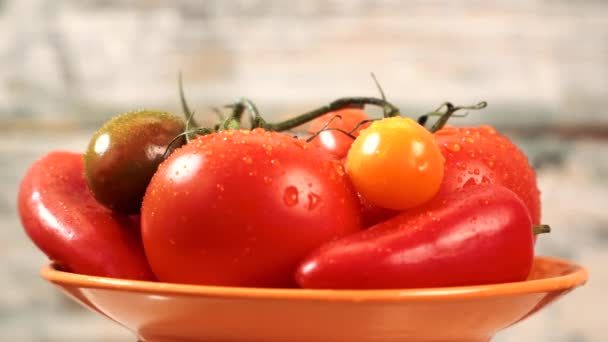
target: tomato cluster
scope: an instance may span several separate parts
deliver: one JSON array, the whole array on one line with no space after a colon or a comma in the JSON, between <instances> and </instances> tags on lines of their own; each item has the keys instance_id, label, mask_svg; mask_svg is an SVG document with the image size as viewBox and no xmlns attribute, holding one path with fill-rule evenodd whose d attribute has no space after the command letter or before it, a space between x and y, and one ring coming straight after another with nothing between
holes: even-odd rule
<instances>
[{"instance_id":1,"label":"tomato cluster","mask_svg":"<svg viewBox=\"0 0 608 342\"><path fill-rule=\"evenodd\" d=\"M19 211L24 227L31 240L63 270L92 275L180 283L229 286L326 288L402 288L471 285L525 280L530 271L534 254L535 234L549 230L540 224L540 203L535 174L522 151L492 127L445 127L445 122L460 107L448 106L437 122L430 130L424 126L428 115L415 120L400 115L398 109L382 98L345 98L282 123L266 123L251 102L245 99L232 106L232 114L213 127L188 129L191 116L184 102L186 121L167 113L148 111L131 112L111 119L95 133L85 153L52 151L34 163L23 178L18 197ZM384 109L384 118L369 119L363 106L376 104ZM282 132L312 120L307 132L298 136ZM251 115L251 127L242 128L241 118L247 110Z\"/></svg>"}]
</instances>

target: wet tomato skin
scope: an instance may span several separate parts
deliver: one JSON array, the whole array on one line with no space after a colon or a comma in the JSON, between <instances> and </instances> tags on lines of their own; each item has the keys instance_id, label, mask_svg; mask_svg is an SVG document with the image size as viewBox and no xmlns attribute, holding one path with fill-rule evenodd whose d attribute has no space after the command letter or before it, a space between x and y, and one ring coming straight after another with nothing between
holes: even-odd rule
<instances>
[{"instance_id":1,"label":"wet tomato skin","mask_svg":"<svg viewBox=\"0 0 608 342\"><path fill-rule=\"evenodd\" d=\"M142 234L146 253L155 274L161 281L198 284L233 286L294 287L293 274L299 261L312 250L327 241L353 233L362 228L358 198L340 163L330 158L323 152L305 142L284 134L257 129L252 131L225 131L197 138L177 150L161 165L151 181L145 196L142 208Z\"/></svg>"},{"instance_id":2,"label":"wet tomato skin","mask_svg":"<svg viewBox=\"0 0 608 342\"><path fill-rule=\"evenodd\" d=\"M434 199L423 206L407 211L363 231L323 245L304 260L295 274L296 282L304 288L353 289L408 288L439 287L500 283L526 280L531 269L534 252L532 222L524 203L512 191L498 185L474 185Z\"/></svg>"},{"instance_id":3,"label":"wet tomato skin","mask_svg":"<svg viewBox=\"0 0 608 342\"><path fill-rule=\"evenodd\" d=\"M23 227L30 238L40 250L64 270L87 275L143 280L154 280L153 275L147 263L141 242L137 217L124 216L111 211L100 204L93 198L85 182L82 155L70 152L55 151L49 153L33 163L24 176L18 192L18 209Z\"/></svg>"},{"instance_id":4,"label":"wet tomato skin","mask_svg":"<svg viewBox=\"0 0 608 342\"><path fill-rule=\"evenodd\" d=\"M541 224L541 200L535 171L530 164L524 152L507 137L490 126L464 127L457 127L447 126L433 134L442 153L445 158L445 171L439 193L443 194L475 184L496 184L506 187L514 192L521 198L528 208L534 224Z\"/></svg>"}]
</instances>

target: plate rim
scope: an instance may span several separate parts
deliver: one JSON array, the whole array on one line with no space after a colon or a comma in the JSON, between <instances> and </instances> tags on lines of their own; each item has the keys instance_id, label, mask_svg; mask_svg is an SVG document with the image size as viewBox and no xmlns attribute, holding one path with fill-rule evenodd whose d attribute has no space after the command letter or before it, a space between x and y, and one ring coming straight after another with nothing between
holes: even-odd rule
<instances>
[{"instance_id":1,"label":"plate rim","mask_svg":"<svg viewBox=\"0 0 608 342\"><path fill-rule=\"evenodd\" d=\"M586 284L588 277L588 272L586 268L580 265L557 257L535 256L534 263L543 263L558 264L569 271L565 274L553 277L516 282L484 285L426 288L396 289L370 289L360 290L340 289L336 290L326 289L298 289L243 287L234 287L180 284L160 282L122 279L78 274L58 270L52 262L41 268L40 275L46 280L61 287L69 286L90 289L135 292L159 296L172 296L176 295L202 297L262 299L320 301L368 301L383 302L457 300L475 298L506 296L534 293L543 293L571 289Z\"/></svg>"}]
</instances>

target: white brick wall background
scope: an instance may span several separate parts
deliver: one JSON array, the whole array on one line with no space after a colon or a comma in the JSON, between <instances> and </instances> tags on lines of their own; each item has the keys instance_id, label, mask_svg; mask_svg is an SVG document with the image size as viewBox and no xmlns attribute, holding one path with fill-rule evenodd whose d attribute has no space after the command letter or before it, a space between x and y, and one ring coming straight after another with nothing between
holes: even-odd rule
<instances>
[{"instance_id":1,"label":"white brick wall background","mask_svg":"<svg viewBox=\"0 0 608 342\"><path fill-rule=\"evenodd\" d=\"M179 111L176 82L178 70L182 70L190 102L200 115L208 113L209 106L226 104L244 95L254 100L270 120L314 108L340 96L378 94L368 73L375 72L391 100L410 114L428 111L447 99L461 104L488 100L490 107L457 122L461 124L492 123L509 134L525 149L538 169L543 196L544 220L554 226L554 233L540 240L538 253L568 258L590 267L591 283L529 320L496 337L495 341L608 342L603 316L608 285L608 215L604 208L608 194L608 89L608 1L358 1L336 0L299 2L250 0L232 1L84 1L0 0L0 180L0 341L133 341L128 333L70 302L39 278L38 271L45 259L24 236L16 216L15 195L20 177L31 162L50 149L82 150L95 127L116 113L142 107Z\"/></svg>"},{"instance_id":2,"label":"white brick wall background","mask_svg":"<svg viewBox=\"0 0 608 342\"><path fill-rule=\"evenodd\" d=\"M506 124L552 121L568 123L579 120L608 122L601 109L608 105L608 3L601 1L474 1L462 2L434 1L307 1L297 5L280 1L183 1L165 3L161 1L5 1L0 13L0 108L2 123L31 118L55 121L78 121L101 120L116 112L138 107L177 108L175 83L178 70L182 70L194 103L201 107L226 103L244 95L256 101L272 115L282 114L284 109L316 106L338 97L355 94L377 94L368 73L375 71L393 102L413 111L427 111L446 99L462 103L487 99L491 105L484 121Z\"/></svg>"}]
</instances>

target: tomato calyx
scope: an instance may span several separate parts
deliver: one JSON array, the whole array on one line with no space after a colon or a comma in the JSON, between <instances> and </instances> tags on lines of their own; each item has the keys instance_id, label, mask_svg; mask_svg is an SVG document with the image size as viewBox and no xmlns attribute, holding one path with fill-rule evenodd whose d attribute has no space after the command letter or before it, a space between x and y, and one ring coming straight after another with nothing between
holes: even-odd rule
<instances>
[{"instance_id":1,"label":"tomato calyx","mask_svg":"<svg viewBox=\"0 0 608 342\"><path fill-rule=\"evenodd\" d=\"M455 114L455 112L462 110L478 110L483 109L487 107L487 101L482 101L478 103L473 105L460 106L456 106L449 102L445 102L440 105L435 111L427 113L419 117L417 121L420 125L425 126L430 116L439 116L439 118L433 125L429 130L432 134L436 132L443 128L451 117L465 117L468 115L468 111L462 114ZM445 106L445 112L442 111Z\"/></svg>"}]
</instances>

